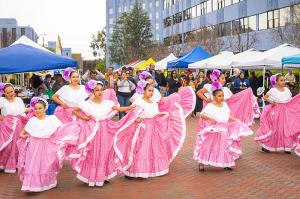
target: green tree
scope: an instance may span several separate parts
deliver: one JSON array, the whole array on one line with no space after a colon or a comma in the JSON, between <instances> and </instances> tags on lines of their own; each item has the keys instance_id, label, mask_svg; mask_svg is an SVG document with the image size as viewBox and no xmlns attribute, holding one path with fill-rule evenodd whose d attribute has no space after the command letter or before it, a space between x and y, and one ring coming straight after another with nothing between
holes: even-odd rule
<instances>
[{"instance_id":1,"label":"green tree","mask_svg":"<svg viewBox=\"0 0 300 199\"><path fill-rule=\"evenodd\" d=\"M97 33L92 36L92 40L90 44L90 47L93 51L93 56L95 57L100 56L98 57L103 58L105 56L106 46L106 32L104 27L102 30L97 32Z\"/></svg>"},{"instance_id":2,"label":"green tree","mask_svg":"<svg viewBox=\"0 0 300 199\"><path fill-rule=\"evenodd\" d=\"M136 0L134 5L132 9L128 12L124 12L117 21L113 29L113 32L111 37L109 51L111 56L110 58L110 62L122 65L127 63L133 60L140 59L144 59L146 56L146 52L147 48L152 44L152 39L153 35L152 32L152 28L150 20L146 12L144 12L141 3L137 0Z\"/></svg>"}]
</instances>

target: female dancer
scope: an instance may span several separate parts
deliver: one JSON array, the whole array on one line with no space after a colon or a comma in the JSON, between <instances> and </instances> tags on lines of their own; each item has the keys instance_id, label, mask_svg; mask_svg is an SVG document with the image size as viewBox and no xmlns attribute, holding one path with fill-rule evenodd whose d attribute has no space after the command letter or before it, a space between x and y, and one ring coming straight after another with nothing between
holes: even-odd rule
<instances>
[{"instance_id":1,"label":"female dancer","mask_svg":"<svg viewBox=\"0 0 300 199\"><path fill-rule=\"evenodd\" d=\"M222 85L222 89L224 94L224 99L227 103L230 108L231 112L232 115L248 125L252 125L254 122L254 118L258 118L260 115L259 109L256 98L255 97L252 92L251 88L249 88L245 90L234 95L232 93L229 88L225 87L224 86L226 82L225 76L218 70L214 70L211 74L210 76L212 80L213 81L217 81ZM211 86L210 84L206 84L203 89L199 90L197 94L203 101L204 102L204 106L212 100L212 92L210 88ZM240 108L243 107L243 109Z\"/></svg>"},{"instance_id":2,"label":"female dancer","mask_svg":"<svg viewBox=\"0 0 300 199\"><path fill-rule=\"evenodd\" d=\"M153 77L149 72L145 71L143 72L139 75L139 80L143 80L149 83L149 84L154 86L155 82L155 81ZM154 102L158 102L160 101L162 97L160 91L158 89L154 88L153 98L152 98ZM144 97L142 96L144 95L140 94L142 92L137 92L130 98L130 102L133 103L136 99ZM141 87L137 87L138 90Z\"/></svg>"},{"instance_id":3,"label":"female dancer","mask_svg":"<svg viewBox=\"0 0 300 199\"><path fill-rule=\"evenodd\" d=\"M161 176L168 173L170 164L178 153L184 141L186 132L186 126L185 121L186 115L190 114L194 108L195 104L195 95L193 89L189 87L182 88L180 93L176 93L162 99L160 103L158 104L152 100L154 90L154 86L142 80L138 84L137 92L144 95L142 98L138 98L133 104L137 106L136 110L142 110L138 115L139 119L134 122L124 126L116 133L114 145L116 153L121 161L123 171L127 177L139 177L144 178ZM182 101L189 105L183 107L190 107L189 110L183 110ZM185 99L180 99L184 96Z\"/></svg>"},{"instance_id":4,"label":"female dancer","mask_svg":"<svg viewBox=\"0 0 300 199\"><path fill-rule=\"evenodd\" d=\"M90 80L85 87L89 93L93 94L93 98L80 103L78 108L73 109L74 113L80 120L65 125L60 131L63 134L75 135L72 137L79 137L76 146L71 149L67 149L70 151L66 158L71 159L71 164L74 170L76 171L78 179L86 183L90 186L103 186L104 183L115 176L118 165L115 161L116 157L113 147L113 137L118 128L123 125L128 117L132 115L126 116L120 121L115 123L110 120L115 115L117 111L125 112L131 110L134 106L126 107L119 107L116 97L115 95L113 99L115 101L103 99L103 92L104 86L102 82L93 80Z\"/></svg>"},{"instance_id":5,"label":"female dancer","mask_svg":"<svg viewBox=\"0 0 300 199\"><path fill-rule=\"evenodd\" d=\"M235 144L240 141L241 136L251 135L252 133L251 129L245 124L241 122L236 119L230 114L230 110L226 102L224 102L224 91L222 90L222 86L219 82L215 81L211 86L210 90L212 91L213 97L213 101L206 106L202 111L200 117L199 130L195 148L194 151L194 159L199 162L199 170L204 172L204 165L210 165L216 167L220 167L229 170L235 165L235 161L239 156L241 154L240 147L235 147Z\"/></svg>"},{"instance_id":6,"label":"female dancer","mask_svg":"<svg viewBox=\"0 0 300 199\"><path fill-rule=\"evenodd\" d=\"M62 124L57 117L53 115L47 116L45 112L48 106L47 101L42 98L34 97L30 103L31 108L34 109L34 117L30 118L26 125L24 130L21 131L20 135L21 139L17 143L19 151L18 166L18 172L20 179L22 182L22 186L21 190L29 192L38 192L48 190L56 186L57 182L56 177L60 168L59 160L59 156L57 154L58 149L58 145L51 141L56 131Z\"/></svg>"},{"instance_id":7,"label":"female dancer","mask_svg":"<svg viewBox=\"0 0 300 199\"><path fill-rule=\"evenodd\" d=\"M66 81L68 80L70 81L70 85L66 85L61 88L55 93L53 97L53 101L60 105L60 106L57 107L55 111L55 115L64 123L70 122L76 119L76 118L72 113L73 108L78 107L78 104L88 98L88 94L85 89L84 86L79 84L80 81L78 72L71 68L67 68L64 72L63 77Z\"/></svg>"},{"instance_id":8,"label":"female dancer","mask_svg":"<svg viewBox=\"0 0 300 199\"><path fill-rule=\"evenodd\" d=\"M5 173L12 173L16 172L17 163L17 159L18 155L16 143L19 137L19 133L24 127L26 121L25 117L25 113L26 109L22 99L15 96L15 91L13 85L9 83L0 83L0 94L4 93L4 97L0 97L0 107L1 111L0 120L0 169L4 170Z\"/></svg>"},{"instance_id":9,"label":"female dancer","mask_svg":"<svg viewBox=\"0 0 300 199\"><path fill-rule=\"evenodd\" d=\"M261 117L260 126L256 134L255 139L262 148L262 151L266 152L283 151L289 154L294 146L295 145L297 133L300 133L300 108L299 101L300 97L299 95L293 98L291 93L289 89L285 86L285 79L283 75L277 74L270 77L270 82L273 87L267 93L264 98L264 99L272 105L266 107Z\"/></svg>"}]
</instances>

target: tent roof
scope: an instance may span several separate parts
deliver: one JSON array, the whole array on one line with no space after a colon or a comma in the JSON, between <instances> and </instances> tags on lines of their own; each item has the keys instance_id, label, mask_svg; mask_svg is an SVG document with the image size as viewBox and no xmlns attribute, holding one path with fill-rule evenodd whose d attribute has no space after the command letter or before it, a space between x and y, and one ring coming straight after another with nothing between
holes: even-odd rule
<instances>
[{"instance_id":1,"label":"tent roof","mask_svg":"<svg viewBox=\"0 0 300 199\"><path fill-rule=\"evenodd\" d=\"M170 68L187 68L189 64L211 57L210 53L204 50L202 47L198 46L191 51L189 53L182 57L173 61L168 62L167 67Z\"/></svg>"},{"instance_id":2,"label":"tent roof","mask_svg":"<svg viewBox=\"0 0 300 199\"><path fill-rule=\"evenodd\" d=\"M147 66L149 66L151 64L155 64L155 61L151 58L148 59L148 60L143 63L138 65L134 67L136 70L143 70L147 68Z\"/></svg>"},{"instance_id":3,"label":"tent roof","mask_svg":"<svg viewBox=\"0 0 300 199\"><path fill-rule=\"evenodd\" d=\"M206 69L216 69L214 68L223 69L228 69L228 67L230 68L231 63L234 56L235 55L231 52L227 51L222 51L224 52L221 52L217 55L214 56L195 63L189 64L189 68L194 69L201 69L199 68Z\"/></svg>"},{"instance_id":4,"label":"tent roof","mask_svg":"<svg viewBox=\"0 0 300 199\"><path fill-rule=\"evenodd\" d=\"M300 66L300 54L295 55L286 57L284 57L282 59L282 64L288 67L295 67L299 68Z\"/></svg>"},{"instance_id":5,"label":"tent roof","mask_svg":"<svg viewBox=\"0 0 300 199\"><path fill-rule=\"evenodd\" d=\"M172 53L163 59L155 63L155 70L163 70L167 69L167 63L171 61L175 60L178 58Z\"/></svg>"},{"instance_id":6,"label":"tent roof","mask_svg":"<svg viewBox=\"0 0 300 199\"><path fill-rule=\"evenodd\" d=\"M9 46L12 46L18 44L22 44L36 48L49 52L51 52L51 51L41 46L24 35L22 36L16 41L12 44Z\"/></svg>"},{"instance_id":7,"label":"tent roof","mask_svg":"<svg viewBox=\"0 0 300 199\"><path fill-rule=\"evenodd\" d=\"M27 45L22 43L19 41L6 48L3 48L0 52L0 74L7 74L27 72L31 72L47 70L62 69L69 67L77 67L77 61L68 57L60 56L53 53L44 49L34 47L31 45Z\"/></svg>"},{"instance_id":8,"label":"tent roof","mask_svg":"<svg viewBox=\"0 0 300 199\"><path fill-rule=\"evenodd\" d=\"M300 53L300 49L299 49L288 44L283 44L279 46L264 52L259 55L255 56L248 56L241 60L233 62L233 65L238 67L240 68L254 66L266 66L272 68L281 68L282 63L281 62L283 57L298 54Z\"/></svg>"}]
</instances>

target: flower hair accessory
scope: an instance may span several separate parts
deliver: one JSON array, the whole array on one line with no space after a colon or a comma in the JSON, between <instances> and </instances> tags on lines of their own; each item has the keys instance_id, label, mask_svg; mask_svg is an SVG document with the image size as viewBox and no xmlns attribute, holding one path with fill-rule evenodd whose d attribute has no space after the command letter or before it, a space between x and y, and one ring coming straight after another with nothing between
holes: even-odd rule
<instances>
[{"instance_id":1,"label":"flower hair accessory","mask_svg":"<svg viewBox=\"0 0 300 199\"><path fill-rule=\"evenodd\" d=\"M141 80L137 83L136 92L139 94L143 94L144 93L144 89L147 85L147 82L146 81L142 79L143 80Z\"/></svg>"},{"instance_id":2,"label":"flower hair accessory","mask_svg":"<svg viewBox=\"0 0 300 199\"><path fill-rule=\"evenodd\" d=\"M141 80L145 80L149 77L152 76L149 72L145 71L143 71L139 76L140 81Z\"/></svg>"},{"instance_id":3,"label":"flower hair accessory","mask_svg":"<svg viewBox=\"0 0 300 199\"><path fill-rule=\"evenodd\" d=\"M273 88L274 86L275 88L277 81L277 76L281 74L278 74L280 73L273 75L270 77L270 82Z\"/></svg>"},{"instance_id":4,"label":"flower hair accessory","mask_svg":"<svg viewBox=\"0 0 300 199\"><path fill-rule=\"evenodd\" d=\"M63 73L63 76L64 80L68 81L70 79L70 75L73 70L74 72L74 69L70 67L69 67L65 69Z\"/></svg>"},{"instance_id":5,"label":"flower hair accessory","mask_svg":"<svg viewBox=\"0 0 300 199\"><path fill-rule=\"evenodd\" d=\"M85 88L87 92L91 93L93 89L95 89L98 84L102 84L100 85L104 86L103 82L94 80L90 80L85 84Z\"/></svg>"},{"instance_id":6,"label":"flower hair accessory","mask_svg":"<svg viewBox=\"0 0 300 199\"><path fill-rule=\"evenodd\" d=\"M217 90L221 90L222 89L222 85L217 81L214 81L211 85L211 91L213 92Z\"/></svg>"},{"instance_id":7,"label":"flower hair accessory","mask_svg":"<svg viewBox=\"0 0 300 199\"><path fill-rule=\"evenodd\" d=\"M214 81L218 80L219 76L220 78L221 72L221 71L216 69L215 70L214 69L210 75L211 80Z\"/></svg>"},{"instance_id":8,"label":"flower hair accessory","mask_svg":"<svg viewBox=\"0 0 300 199\"><path fill-rule=\"evenodd\" d=\"M10 83L4 83L0 82L0 94L3 94L4 93L4 89L6 85L9 85L14 86Z\"/></svg>"},{"instance_id":9,"label":"flower hair accessory","mask_svg":"<svg viewBox=\"0 0 300 199\"><path fill-rule=\"evenodd\" d=\"M45 104L46 105L45 110L49 109L48 108L48 104L47 100L44 99L40 97L33 97L30 102L30 108L33 109L34 109L35 104L39 101L43 101Z\"/></svg>"}]
</instances>

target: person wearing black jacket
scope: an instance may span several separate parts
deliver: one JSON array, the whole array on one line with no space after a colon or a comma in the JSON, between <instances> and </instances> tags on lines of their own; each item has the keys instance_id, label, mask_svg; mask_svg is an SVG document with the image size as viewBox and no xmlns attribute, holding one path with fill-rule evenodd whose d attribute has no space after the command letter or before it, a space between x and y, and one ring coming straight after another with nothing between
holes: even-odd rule
<instances>
[{"instance_id":1,"label":"person wearing black jacket","mask_svg":"<svg viewBox=\"0 0 300 199\"><path fill-rule=\"evenodd\" d=\"M259 87L259 81L257 77L256 76L254 71L251 71L250 74L249 78L250 84L250 88L251 86L254 95L257 96L257 90Z\"/></svg>"}]
</instances>

